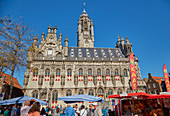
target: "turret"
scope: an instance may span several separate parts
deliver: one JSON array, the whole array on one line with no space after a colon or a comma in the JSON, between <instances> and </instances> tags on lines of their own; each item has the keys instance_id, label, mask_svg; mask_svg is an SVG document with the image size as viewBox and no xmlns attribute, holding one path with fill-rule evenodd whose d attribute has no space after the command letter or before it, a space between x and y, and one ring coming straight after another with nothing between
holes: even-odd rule
<instances>
[{"instance_id":1,"label":"turret","mask_svg":"<svg viewBox=\"0 0 170 116\"><path fill-rule=\"evenodd\" d=\"M119 47L121 42L120 39L119 35L118 33L118 37L117 40L118 38L118 42L119 46L118 44Z\"/></svg>"},{"instance_id":2,"label":"turret","mask_svg":"<svg viewBox=\"0 0 170 116\"><path fill-rule=\"evenodd\" d=\"M57 34L57 26L55 24L54 30L54 34Z\"/></svg>"},{"instance_id":3,"label":"turret","mask_svg":"<svg viewBox=\"0 0 170 116\"><path fill-rule=\"evenodd\" d=\"M129 56L132 52L132 45L129 41L126 35L126 47L125 45L126 49L126 56Z\"/></svg>"},{"instance_id":4,"label":"turret","mask_svg":"<svg viewBox=\"0 0 170 116\"><path fill-rule=\"evenodd\" d=\"M48 35L51 31L51 25L49 25L48 30Z\"/></svg>"},{"instance_id":5,"label":"turret","mask_svg":"<svg viewBox=\"0 0 170 116\"><path fill-rule=\"evenodd\" d=\"M68 56L68 39L66 35L65 41L63 42L65 42L64 53L65 56Z\"/></svg>"},{"instance_id":6,"label":"turret","mask_svg":"<svg viewBox=\"0 0 170 116\"><path fill-rule=\"evenodd\" d=\"M45 37L44 31L41 36L41 42L43 42L45 40L44 35Z\"/></svg>"},{"instance_id":7,"label":"turret","mask_svg":"<svg viewBox=\"0 0 170 116\"><path fill-rule=\"evenodd\" d=\"M33 40L34 40L34 44L36 44L38 40L37 34L36 34Z\"/></svg>"},{"instance_id":8,"label":"turret","mask_svg":"<svg viewBox=\"0 0 170 116\"><path fill-rule=\"evenodd\" d=\"M121 40L121 45L123 51L124 49L124 47L125 41L122 35Z\"/></svg>"},{"instance_id":9,"label":"turret","mask_svg":"<svg viewBox=\"0 0 170 116\"><path fill-rule=\"evenodd\" d=\"M62 41L62 32L61 34L60 32L58 41L60 49L62 48L61 39Z\"/></svg>"},{"instance_id":10,"label":"turret","mask_svg":"<svg viewBox=\"0 0 170 116\"><path fill-rule=\"evenodd\" d=\"M68 47L68 41L67 34L64 42L65 42L65 47Z\"/></svg>"}]
</instances>

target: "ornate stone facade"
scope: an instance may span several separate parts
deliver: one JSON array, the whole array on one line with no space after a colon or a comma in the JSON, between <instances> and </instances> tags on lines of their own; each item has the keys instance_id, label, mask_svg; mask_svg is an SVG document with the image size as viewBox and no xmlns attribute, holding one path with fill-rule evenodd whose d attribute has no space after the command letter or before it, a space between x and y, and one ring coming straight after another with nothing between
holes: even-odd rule
<instances>
[{"instance_id":1,"label":"ornate stone facade","mask_svg":"<svg viewBox=\"0 0 170 116\"><path fill-rule=\"evenodd\" d=\"M116 48L94 48L94 38L93 23L90 19L85 10L84 10L81 15L78 22L77 37L78 35L77 47L68 47L68 37L65 38L65 46L61 45L62 36L61 32L57 38L57 25L53 29L49 25L47 36L45 37L44 33L42 33L40 46L37 45L38 38L36 34L34 41L31 47L29 48L27 61L28 65L25 73L24 84L25 95L29 95L44 100L48 97L48 102L52 107L57 101L58 97L81 94L86 94L90 95L101 96L105 99L107 99L107 96L113 94L127 93L131 92L131 86L129 70L129 59L128 57L132 51L132 45L126 36L126 41L122 36L121 40L118 35L118 40L116 44ZM135 57L136 70L137 74L138 82L138 91L145 91L146 84L141 79L140 69L138 63L137 57Z\"/></svg>"}]
</instances>

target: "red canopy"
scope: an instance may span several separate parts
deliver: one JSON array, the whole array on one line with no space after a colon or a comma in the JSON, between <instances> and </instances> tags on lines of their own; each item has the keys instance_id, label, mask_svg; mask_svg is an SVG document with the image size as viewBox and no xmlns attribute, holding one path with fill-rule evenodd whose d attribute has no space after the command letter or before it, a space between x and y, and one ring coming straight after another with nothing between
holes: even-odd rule
<instances>
[{"instance_id":1,"label":"red canopy","mask_svg":"<svg viewBox=\"0 0 170 116\"><path fill-rule=\"evenodd\" d=\"M136 93L133 93L123 94L109 95L108 98L115 98L119 99L126 98L134 98L132 97L136 98L134 97L141 98L146 98L152 95L149 95L151 94L140 92Z\"/></svg>"},{"instance_id":2,"label":"red canopy","mask_svg":"<svg viewBox=\"0 0 170 116\"><path fill-rule=\"evenodd\" d=\"M152 95L147 98L150 99L154 99L165 98L163 99L167 98L170 98L170 94L162 94L158 95Z\"/></svg>"}]
</instances>

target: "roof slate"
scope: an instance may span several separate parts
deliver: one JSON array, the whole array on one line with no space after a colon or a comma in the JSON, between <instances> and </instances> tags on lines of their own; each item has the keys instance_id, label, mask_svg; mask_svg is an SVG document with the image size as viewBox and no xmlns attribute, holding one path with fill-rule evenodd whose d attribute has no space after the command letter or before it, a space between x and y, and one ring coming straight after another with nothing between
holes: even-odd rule
<instances>
[{"instance_id":1,"label":"roof slate","mask_svg":"<svg viewBox=\"0 0 170 116\"><path fill-rule=\"evenodd\" d=\"M119 48L86 48L72 47L68 47L68 57L88 57L87 53L88 54L89 52L90 57L94 57L105 58L113 58L113 57L117 58L122 57L122 58L126 57L124 56ZM73 50L73 54L72 56L72 52ZM81 55L78 54L81 53Z\"/></svg>"},{"instance_id":2,"label":"roof slate","mask_svg":"<svg viewBox=\"0 0 170 116\"><path fill-rule=\"evenodd\" d=\"M153 79L160 84L162 83L163 80L164 82L164 77L158 77L152 76Z\"/></svg>"}]
</instances>

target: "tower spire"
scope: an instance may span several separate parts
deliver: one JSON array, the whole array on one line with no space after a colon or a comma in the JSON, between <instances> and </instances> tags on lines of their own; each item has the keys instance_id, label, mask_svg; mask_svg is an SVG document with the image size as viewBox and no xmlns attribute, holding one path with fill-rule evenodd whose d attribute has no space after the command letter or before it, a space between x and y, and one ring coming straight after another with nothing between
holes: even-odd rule
<instances>
[{"instance_id":1,"label":"tower spire","mask_svg":"<svg viewBox=\"0 0 170 116\"><path fill-rule=\"evenodd\" d=\"M85 13L85 4L87 3L83 3L83 10Z\"/></svg>"}]
</instances>

